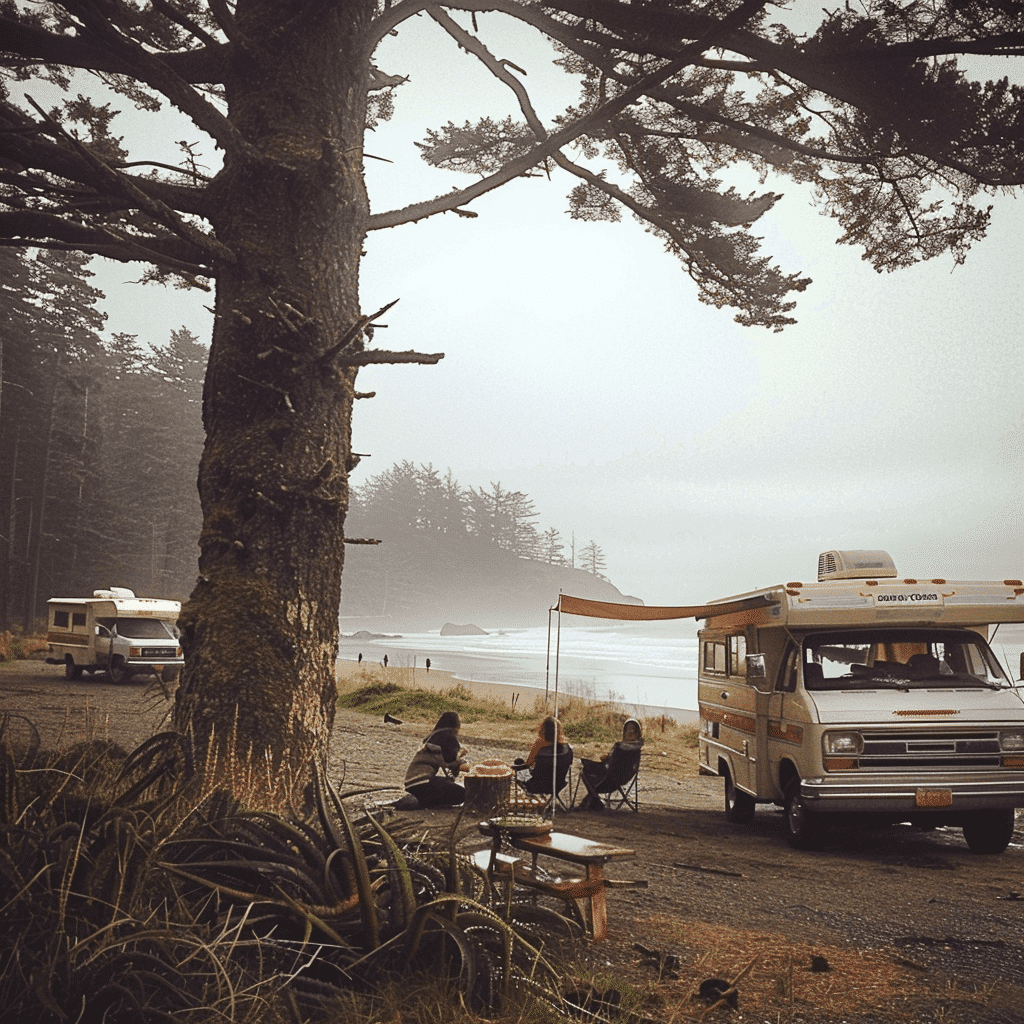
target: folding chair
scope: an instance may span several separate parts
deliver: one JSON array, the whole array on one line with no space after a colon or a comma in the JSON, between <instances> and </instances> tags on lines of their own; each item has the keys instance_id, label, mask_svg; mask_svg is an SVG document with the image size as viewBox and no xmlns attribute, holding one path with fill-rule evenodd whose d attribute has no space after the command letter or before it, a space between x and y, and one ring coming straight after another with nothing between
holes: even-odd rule
<instances>
[{"instance_id":1,"label":"folding chair","mask_svg":"<svg viewBox=\"0 0 1024 1024\"><path fill-rule=\"evenodd\" d=\"M627 806L636 813L639 809L638 777L640 765L641 751L640 746L624 748L622 744L616 744L604 765L604 777L589 778L585 765L600 763L583 761L572 797L572 805L576 807L576 800L581 781L588 796L600 801L605 808L616 809Z\"/></svg>"},{"instance_id":2,"label":"folding chair","mask_svg":"<svg viewBox=\"0 0 1024 1024\"><path fill-rule=\"evenodd\" d=\"M568 805L561 799L561 793L568 786L570 769L574 758L572 747L566 743L558 744L557 754L552 747L541 748L533 766L512 767L516 774L516 786L530 796L548 797L544 810L545 814L552 807L552 781L554 777L554 799L561 810L568 811L571 807L571 799ZM524 779L524 773L529 773Z\"/></svg>"}]
</instances>

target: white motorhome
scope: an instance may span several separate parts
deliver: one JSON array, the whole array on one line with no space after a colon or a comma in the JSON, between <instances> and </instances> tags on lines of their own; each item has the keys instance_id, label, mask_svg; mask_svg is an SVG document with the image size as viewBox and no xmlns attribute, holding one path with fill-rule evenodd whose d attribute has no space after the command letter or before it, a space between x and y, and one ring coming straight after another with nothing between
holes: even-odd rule
<instances>
[{"instance_id":1,"label":"white motorhome","mask_svg":"<svg viewBox=\"0 0 1024 1024\"><path fill-rule=\"evenodd\" d=\"M822 826L845 815L866 814L879 820L908 821L922 827L958 825L972 852L1002 853L1013 836L1015 808L1024 807L1024 699L1020 683L1012 683L988 643L1001 624L1024 623L1024 583L1015 579L994 582L900 579L890 556L882 551L831 551L820 555L817 583L792 582L712 602L700 611L706 627L699 631L698 697L700 720L699 753L702 773L724 777L726 817L737 823L749 823L759 802L783 806L789 841L799 849L814 846ZM1017 675L1024 677L1024 655Z\"/></svg>"},{"instance_id":2,"label":"white motorhome","mask_svg":"<svg viewBox=\"0 0 1024 1024\"><path fill-rule=\"evenodd\" d=\"M112 682L119 683L137 674L156 673L166 682L173 682L184 664L175 624L180 612L180 602L150 598L138 598L131 590L124 588L94 591L92 598L53 598L48 601L48 664L64 664L67 679L80 679L84 672L106 671Z\"/></svg>"}]
</instances>

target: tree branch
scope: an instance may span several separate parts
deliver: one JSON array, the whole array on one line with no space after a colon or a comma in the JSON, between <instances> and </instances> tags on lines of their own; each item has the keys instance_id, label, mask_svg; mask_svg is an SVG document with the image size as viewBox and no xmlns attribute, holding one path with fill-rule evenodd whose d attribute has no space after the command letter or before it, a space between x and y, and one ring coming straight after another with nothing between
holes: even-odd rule
<instances>
[{"instance_id":1,"label":"tree branch","mask_svg":"<svg viewBox=\"0 0 1024 1024\"><path fill-rule=\"evenodd\" d=\"M163 55L150 52L136 40L116 29L109 15L102 13L91 4L75 3L64 0L64 7L81 20L88 33L100 43L101 47L121 64L116 72L128 75L158 91L224 149L244 154L254 160L258 155L231 122L175 72L170 64L164 61Z\"/></svg>"},{"instance_id":2,"label":"tree branch","mask_svg":"<svg viewBox=\"0 0 1024 1024\"><path fill-rule=\"evenodd\" d=\"M321 366L326 366L332 362L338 354L354 341L365 328L395 305L400 300L396 299L387 304L375 313L358 318L346 331L340 340L318 358L317 363Z\"/></svg>"},{"instance_id":3,"label":"tree branch","mask_svg":"<svg viewBox=\"0 0 1024 1024\"><path fill-rule=\"evenodd\" d=\"M0 36L4 41L4 51L24 58L27 62L53 64L99 72L132 75L135 69L121 56L78 37L58 34L10 18L0 17ZM161 54L159 59L169 70L186 82L224 84L224 66L228 51L227 44L212 41L205 48Z\"/></svg>"},{"instance_id":4,"label":"tree branch","mask_svg":"<svg viewBox=\"0 0 1024 1024\"><path fill-rule=\"evenodd\" d=\"M100 179L112 189L115 194L127 199L152 218L197 247L208 252L214 257L233 263L237 260L232 250L215 238L200 231L182 219L175 210L158 200L148 196L126 176L113 169L55 122L27 93L26 99L55 131L59 132L99 175Z\"/></svg>"},{"instance_id":5,"label":"tree branch","mask_svg":"<svg viewBox=\"0 0 1024 1024\"><path fill-rule=\"evenodd\" d=\"M335 359L335 365L356 367L374 364L402 364L411 363L429 365L436 364L445 357L444 353L425 354L413 351L393 352L382 350L370 350Z\"/></svg>"},{"instance_id":6,"label":"tree branch","mask_svg":"<svg viewBox=\"0 0 1024 1024\"><path fill-rule=\"evenodd\" d=\"M83 158L77 149L40 138L41 133L54 134L9 106L4 112L10 116L16 114L25 117L22 125L3 126L9 130L0 130L0 155L20 167L37 169L93 189L97 198L102 198L104 181L91 162ZM140 192L181 212L206 217L205 191L194 186L128 175L121 175ZM25 179L42 191L60 192L57 188L42 181ZM189 173L183 169L177 169L181 173ZM124 205L120 199L117 205Z\"/></svg>"},{"instance_id":7,"label":"tree branch","mask_svg":"<svg viewBox=\"0 0 1024 1024\"><path fill-rule=\"evenodd\" d=\"M50 240L76 247L123 262L150 261L173 270L204 276L212 276L213 270L202 262L203 252L177 236L132 236L116 234L109 227L88 225L59 216L37 211L0 211L0 239L8 239L8 244L48 246Z\"/></svg>"},{"instance_id":8,"label":"tree branch","mask_svg":"<svg viewBox=\"0 0 1024 1024\"><path fill-rule=\"evenodd\" d=\"M554 157L563 146L588 133L595 125L608 120L690 64L706 49L715 44L719 36L746 22L765 6L768 0L747 0L737 10L725 17L705 36L683 47L676 58L644 77L612 99L598 106L571 125L549 136L521 157L510 161L500 170L478 181L467 188L397 210L369 216L366 230L376 230L415 221L457 208L518 177L547 158Z\"/></svg>"}]
</instances>

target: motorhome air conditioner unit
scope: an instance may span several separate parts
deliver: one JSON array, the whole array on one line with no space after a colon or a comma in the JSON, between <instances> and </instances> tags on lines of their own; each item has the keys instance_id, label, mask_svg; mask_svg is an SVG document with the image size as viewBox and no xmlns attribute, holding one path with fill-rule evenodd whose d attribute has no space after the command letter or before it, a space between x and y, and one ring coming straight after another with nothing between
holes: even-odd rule
<instances>
[{"instance_id":1,"label":"motorhome air conditioner unit","mask_svg":"<svg viewBox=\"0 0 1024 1024\"><path fill-rule=\"evenodd\" d=\"M822 553L819 557L818 570L818 581L857 579L894 578L898 575L893 560L887 552L880 550L850 550L844 551L835 550Z\"/></svg>"}]
</instances>

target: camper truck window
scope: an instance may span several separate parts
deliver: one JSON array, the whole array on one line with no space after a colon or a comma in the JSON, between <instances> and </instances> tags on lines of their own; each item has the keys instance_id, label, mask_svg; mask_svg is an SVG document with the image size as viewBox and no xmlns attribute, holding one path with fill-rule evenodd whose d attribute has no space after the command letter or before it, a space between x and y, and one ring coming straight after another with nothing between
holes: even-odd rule
<instances>
[{"instance_id":1,"label":"camper truck window","mask_svg":"<svg viewBox=\"0 0 1024 1024\"><path fill-rule=\"evenodd\" d=\"M807 690L942 688L980 686L999 688L1010 684L986 642L973 631L905 630L878 629L841 631L809 635L803 642L804 683Z\"/></svg>"},{"instance_id":2,"label":"camper truck window","mask_svg":"<svg viewBox=\"0 0 1024 1024\"><path fill-rule=\"evenodd\" d=\"M69 613L66 611L54 610L53 617L53 624L55 628L59 628L66 629L69 624Z\"/></svg>"},{"instance_id":3,"label":"camper truck window","mask_svg":"<svg viewBox=\"0 0 1024 1024\"><path fill-rule=\"evenodd\" d=\"M74 612L72 615L72 623L73 627L85 627L86 623L86 616L85 612Z\"/></svg>"},{"instance_id":4,"label":"camper truck window","mask_svg":"<svg viewBox=\"0 0 1024 1024\"><path fill-rule=\"evenodd\" d=\"M788 648L782 664L776 686L776 690L780 692L794 692L796 688L798 666L800 662L799 649L792 643Z\"/></svg>"},{"instance_id":5,"label":"camper truck window","mask_svg":"<svg viewBox=\"0 0 1024 1024\"><path fill-rule=\"evenodd\" d=\"M729 636L729 656L728 675L733 676L746 676L746 639L744 634Z\"/></svg>"},{"instance_id":6,"label":"camper truck window","mask_svg":"<svg viewBox=\"0 0 1024 1024\"><path fill-rule=\"evenodd\" d=\"M174 634L168 624L158 619L125 618L116 620L116 629L119 636L134 639L162 639L173 638Z\"/></svg>"},{"instance_id":7,"label":"camper truck window","mask_svg":"<svg viewBox=\"0 0 1024 1024\"><path fill-rule=\"evenodd\" d=\"M703 667L706 673L725 675L726 671L726 648L723 642L704 642Z\"/></svg>"}]
</instances>

